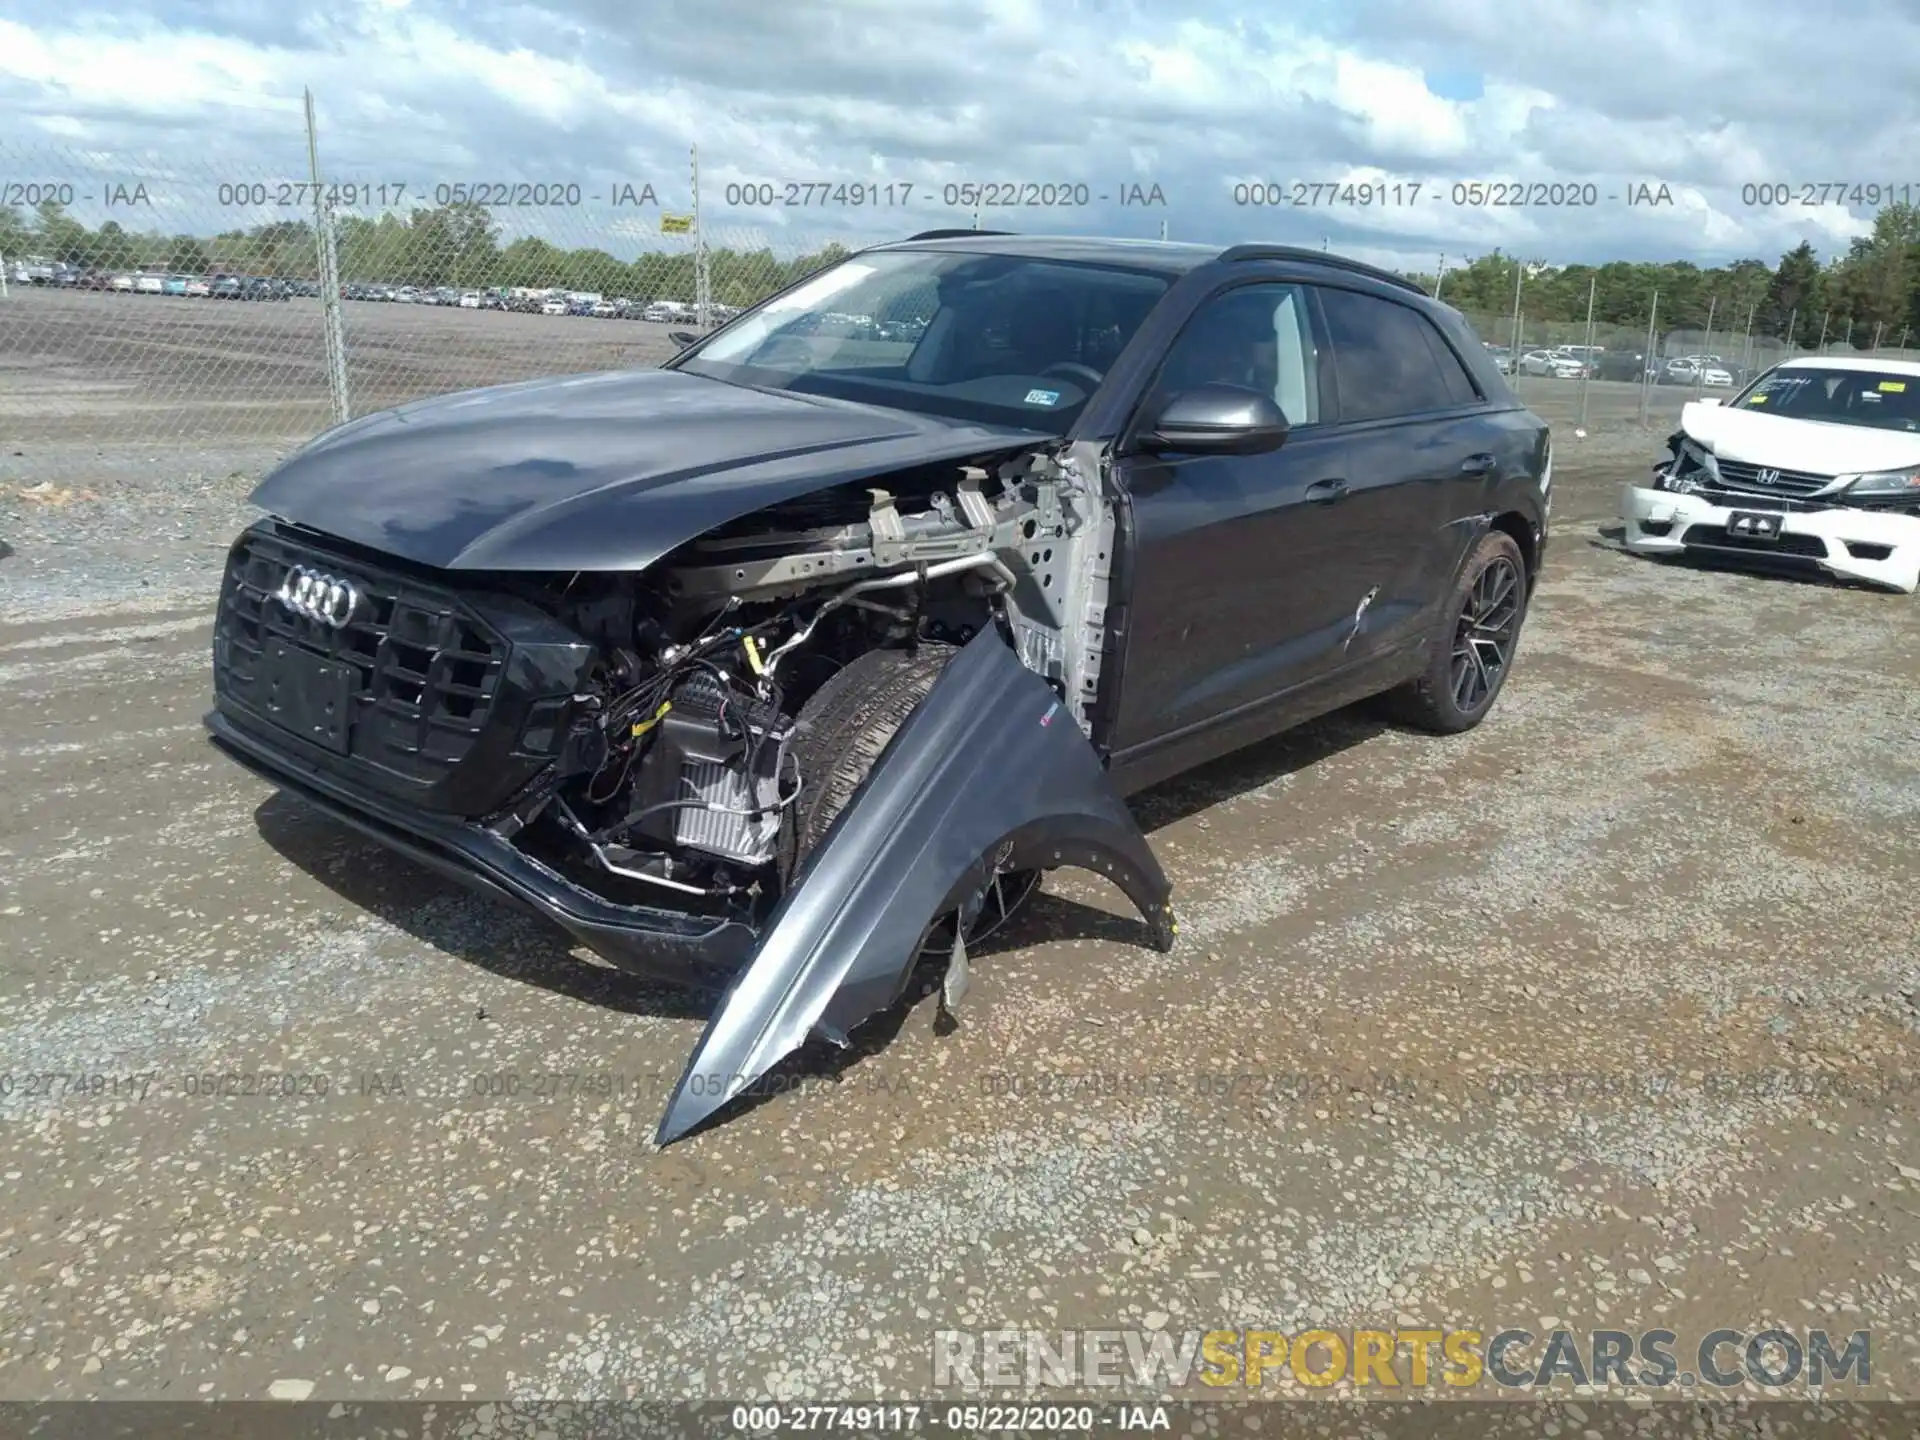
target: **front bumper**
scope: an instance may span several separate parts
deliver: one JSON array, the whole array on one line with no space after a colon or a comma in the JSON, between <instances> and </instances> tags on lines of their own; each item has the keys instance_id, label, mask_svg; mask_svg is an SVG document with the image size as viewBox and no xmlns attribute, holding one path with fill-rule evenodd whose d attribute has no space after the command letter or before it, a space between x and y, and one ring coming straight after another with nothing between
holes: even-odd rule
<instances>
[{"instance_id":1,"label":"front bumper","mask_svg":"<svg viewBox=\"0 0 1920 1440\"><path fill-rule=\"evenodd\" d=\"M1692 554L1744 561L1761 566L1809 569L1909 594L1920 589L1920 517L1858 509L1784 510L1757 495L1750 506L1724 505L1703 496L1627 485L1620 496L1625 549L1650 556ZM1780 539L1775 543L1757 542L1728 532L1729 518L1742 510L1780 515Z\"/></svg>"},{"instance_id":2,"label":"front bumper","mask_svg":"<svg viewBox=\"0 0 1920 1440\"><path fill-rule=\"evenodd\" d=\"M379 843L483 893L530 906L622 970L682 987L709 990L722 989L744 964L758 940L758 931L742 922L611 902L577 885L481 825L400 806L349 787L239 725L217 709L204 718L214 746L256 774Z\"/></svg>"}]
</instances>

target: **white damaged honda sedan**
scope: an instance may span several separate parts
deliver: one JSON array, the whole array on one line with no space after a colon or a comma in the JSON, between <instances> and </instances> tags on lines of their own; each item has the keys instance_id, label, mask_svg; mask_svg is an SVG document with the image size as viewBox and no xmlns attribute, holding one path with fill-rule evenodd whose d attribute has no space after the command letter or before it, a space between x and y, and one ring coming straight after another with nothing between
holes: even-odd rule
<instances>
[{"instance_id":1,"label":"white damaged honda sedan","mask_svg":"<svg viewBox=\"0 0 1920 1440\"><path fill-rule=\"evenodd\" d=\"M1761 375L1730 401L1698 400L1685 406L1667 458L1655 466L1651 484L1625 486L1621 504L1626 549L1648 555L1693 555L1773 567L1807 569L1911 594L1920 588L1920 362L1811 356L1784 362Z\"/></svg>"}]
</instances>

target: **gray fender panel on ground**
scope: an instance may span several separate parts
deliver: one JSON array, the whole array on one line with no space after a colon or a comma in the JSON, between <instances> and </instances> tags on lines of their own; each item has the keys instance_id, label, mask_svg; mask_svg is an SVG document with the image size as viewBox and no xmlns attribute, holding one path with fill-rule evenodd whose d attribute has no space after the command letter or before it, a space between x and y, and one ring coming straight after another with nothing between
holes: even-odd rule
<instances>
[{"instance_id":1,"label":"gray fender panel on ground","mask_svg":"<svg viewBox=\"0 0 1920 1440\"><path fill-rule=\"evenodd\" d=\"M1107 876L1140 908L1160 949L1170 948L1173 930L1167 878L1084 734L1047 684L1021 664L998 632L989 626L960 651L887 746L870 775L829 830L770 920L761 944L721 1003L692 1055L659 1126L660 1144L677 1138L733 1100L816 1031L842 1044L849 1030L899 999L912 973L926 926L985 880L988 860L1004 855L1004 869L1080 866Z\"/></svg>"}]
</instances>

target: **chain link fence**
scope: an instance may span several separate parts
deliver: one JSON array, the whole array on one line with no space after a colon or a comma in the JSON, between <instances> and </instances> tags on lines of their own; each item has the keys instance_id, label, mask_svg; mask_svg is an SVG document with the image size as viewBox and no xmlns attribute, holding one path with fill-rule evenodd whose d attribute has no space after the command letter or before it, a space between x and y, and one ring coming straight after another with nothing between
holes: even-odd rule
<instances>
[{"instance_id":1,"label":"chain link fence","mask_svg":"<svg viewBox=\"0 0 1920 1440\"><path fill-rule=\"evenodd\" d=\"M1916 334L1876 327L1873 334L1829 313L1812 316L1804 327L1791 315L1786 328L1794 338L1755 332L1756 305L1737 312L1725 327L1662 325L1658 291L1648 292L1641 317L1629 323L1531 319L1522 305L1505 314L1475 310L1463 311L1484 342L1494 347L1519 396L1550 420L1612 428L1621 424L1664 426L1687 400L1712 395L1729 396L1767 369L1789 358L1811 354L1920 361L1920 348L1908 348Z\"/></svg>"},{"instance_id":2,"label":"chain link fence","mask_svg":"<svg viewBox=\"0 0 1920 1440\"><path fill-rule=\"evenodd\" d=\"M435 394L550 375L656 364L675 352L674 333L717 322L866 243L849 229L719 226L701 221L690 175L674 193L640 182L495 178L445 183L357 166L276 175L226 164L211 153L138 157L0 143L0 430L21 440L302 441L333 422ZM1516 388L1549 421L1607 428L1662 425L1686 398L1735 386L1791 353L1920 355L1898 336L1830 313L1790 317L1784 337L1755 332L1756 306L1746 297L1610 297L1604 320L1542 319L1527 314L1548 292L1526 279L1509 309L1466 312L1484 340L1501 349ZM1663 316L1710 322L1673 329Z\"/></svg>"},{"instance_id":3,"label":"chain link fence","mask_svg":"<svg viewBox=\"0 0 1920 1440\"><path fill-rule=\"evenodd\" d=\"M652 187L495 180L480 184L414 184L359 176L306 177L243 172L201 156L180 161L22 148L0 140L0 426L14 436L67 440L303 440L333 422L435 394L556 374L656 364L675 352L674 332L714 324L850 252L846 235L704 225L662 203Z\"/></svg>"}]
</instances>

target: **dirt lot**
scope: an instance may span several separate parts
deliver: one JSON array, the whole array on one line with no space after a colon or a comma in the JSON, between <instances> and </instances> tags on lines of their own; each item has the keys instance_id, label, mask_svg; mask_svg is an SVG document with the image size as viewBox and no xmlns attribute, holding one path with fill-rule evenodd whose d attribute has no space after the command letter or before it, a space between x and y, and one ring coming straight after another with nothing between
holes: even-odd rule
<instances>
[{"instance_id":1,"label":"dirt lot","mask_svg":"<svg viewBox=\"0 0 1920 1440\"><path fill-rule=\"evenodd\" d=\"M1920 638L1911 598L1645 563L1599 543L1620 479L1645 472L1652 438L1623 430L1629 399L1584 443L1562 430L1553 545L1514 679L1493 719L1468 737L1436 741L1347 712L1143 798L1141 812L1176 887L1183 943L1165 958L1143 948L1118 896L1069 873L977 970L958 1031L937 1036L926 1002L877 1026L868 1054L662 1154L647 1137L702 1021L679 1001L584 964L557 933L369 848L209 754L198 725L208 699L207 610L220 552L273 445L84 447L42 389L37 430L0 459L0 837L0 1397L414 1397L928 1396L936 1329L1438 1327L1677 1331L1683 1364L1711 1329L1872 1331L1872 1395L1920 1390L1920 954L1913 891L1920 868ZM391 324L483 328L522 318L421 311ZM640 328L559 318L529 336ZM1560 423L1571 387L1541 382L1541 410ZM8 336L7 406L27 394Z\"/></svg>"}]
</instances>

